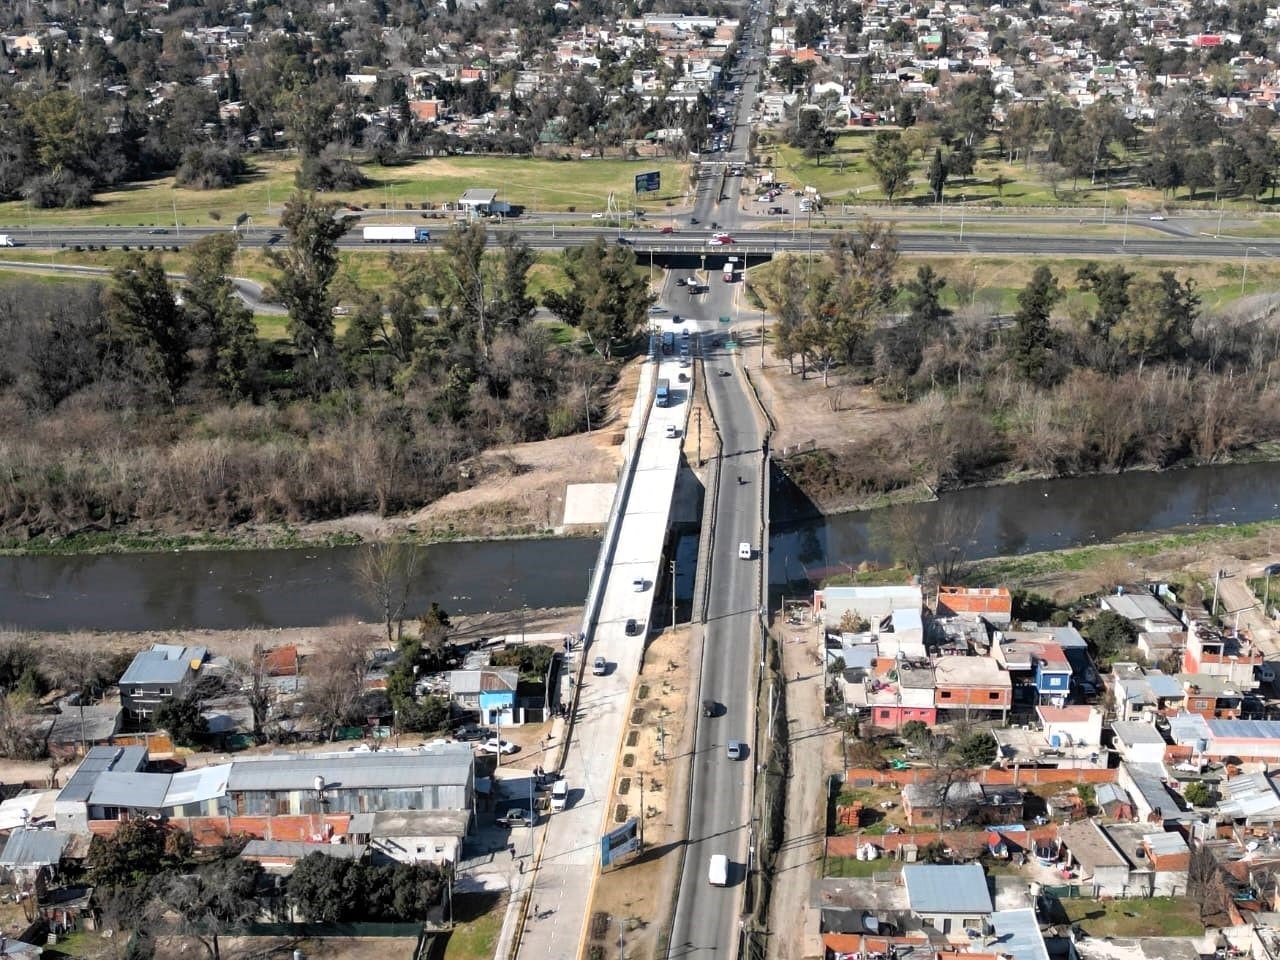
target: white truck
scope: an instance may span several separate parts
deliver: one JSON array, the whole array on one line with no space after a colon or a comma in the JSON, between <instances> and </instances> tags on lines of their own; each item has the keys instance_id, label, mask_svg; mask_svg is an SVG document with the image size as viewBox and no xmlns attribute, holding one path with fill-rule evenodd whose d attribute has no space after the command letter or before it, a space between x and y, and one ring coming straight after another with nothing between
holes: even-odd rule
<instances>
[{"instance_id":1,"label":"white truck","mask_svg":"<svg viewBox=\"0 0 1280 960\"><path fill-rule=\"evenodd\" d=\"M362 230L363 241L367 243L430 243L430 232L428 228L412 226L382 225L380 226L365 226Z\"/></svg>"},{"instance_id":2,"label":"white truck","mask_svg":"<svg viewBox=\"0 0 1280 960\"><path fill-rule=\"evenodd\" d=\"M18 245L12 236L7 234L0 234L0 247L14 247Z\"/></svg>"}]
</instances>

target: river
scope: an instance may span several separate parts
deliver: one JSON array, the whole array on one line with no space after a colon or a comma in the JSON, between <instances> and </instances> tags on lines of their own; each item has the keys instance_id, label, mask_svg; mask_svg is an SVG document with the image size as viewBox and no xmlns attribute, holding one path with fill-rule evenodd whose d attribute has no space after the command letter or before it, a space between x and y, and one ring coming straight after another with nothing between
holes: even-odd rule
<instances>
[{"instance_id":1,"label":"river","mask_svg":"<svg viewBox=\"0 0 1280 960\"><path fill-rule=\"evenodd\" d=\"M379 614L353 584L352 565L357 547L94 555L0 557L0 624L31 630L142 630L320 626L350 617L373 621ZM946 494L938 501L903 506L900 516L918 530L962 530L967 558L1035 552L1109 540L1124 534L1197 525L1247 522L1280 517L1280 462L1193 468L1162 473L1141 472L974 488ZM575 605L583 602L600 542L587 538L440 544L424 548L410 609L421 609L433 600L458 613ZM863 511L827 517L795 516L802 506L785 495L774 497L770 584L804 590L816 579L866 560L887 560L885 511ZM684 603L692 587L692 542L679 553L677 593Z\"/></svg>"},{"instance_id":2,"label":"river","mask_svg":"<svg viewBox=\"0 0 1280 960\"><path fill-rule=\"evenodd\" d=\"M189 628L222 629L322 626L350 617L373 622L381 616L355 584L352 569L358 547L259 550L197 551L162 553L0 557L0 625L47 631L90 630L127 631ZM448 543L423 547L408 609L420 610L437 600L450 614L580 605L584 601L600 542L591 538Z\"/></svg>"},{"instance_id":3,"label":"river","mask_svg":"<svg viewBox=\"0 0 1280 960\"><path fill-rule=\"evenodd\" d=\"M1108 541L1121 535L1191 526L1244 523L1280 517L1280 463L1260 462L1199 467L1160 473L1137 472L970 488L945 494L937 501L906 505L891 524L885 510L858 511L822 518L785 495L773 498L774 523L770 543L770 582L772 586L804 589L815 580L867 560L888 561L890 544L905 528L940 532L943 540L962 543L964 555L970 559L1038 552Z\"/></svg>"}]
</instances>

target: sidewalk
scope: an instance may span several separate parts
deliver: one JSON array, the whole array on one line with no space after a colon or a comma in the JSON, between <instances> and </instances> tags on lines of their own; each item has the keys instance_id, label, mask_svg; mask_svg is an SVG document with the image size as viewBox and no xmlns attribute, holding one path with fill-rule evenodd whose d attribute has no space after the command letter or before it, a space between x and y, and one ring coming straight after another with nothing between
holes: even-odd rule
<instances>
[{"instance_id":1,"label":"sidewalk","mask_svg":"<svg viewBox=\"0 0 1280 960\"><path fill-rule=\"evenodd\" d=\"M810 902L812 880L819 876L824 853L826 784L829 773L840 773L840 736L836 727L827 724L824 715L824 674L813 653L817 641L814 624L791 625L779 617L773 622L773 630L782 634L784 676L787 680L787 710L791 752L791 766L786 803L785 834L778 858L769 916L769 955L780 960L799 960L824 956L817 909Z\"/></svg>"}]
</instances>

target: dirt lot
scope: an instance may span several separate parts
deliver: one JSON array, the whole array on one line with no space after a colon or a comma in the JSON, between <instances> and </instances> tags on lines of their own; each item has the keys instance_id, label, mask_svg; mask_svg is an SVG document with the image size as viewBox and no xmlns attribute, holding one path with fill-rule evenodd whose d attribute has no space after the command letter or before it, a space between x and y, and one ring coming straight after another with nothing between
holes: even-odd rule
<instances>
[{"instance_id":1,"label":"dirt lot","mask_svg":"<svg viewBox=\"0 0 1280 960\"><path fill-rule=\"evenodd\" d=\"M658 954L658 938L674 906L673 892L677 889L687 805L688 764L684 758L690 755L692 728L688 723L689 692L695 679L687 667L691 630L663 633L647 648L643 670L638 680L612 805L626 805L624 820L635 815L642 802L645 851L635 859L603 874L596 883L590 914L591 945L602 945L609 956L616 947L619 918L625 918L627 954L631 956L653 956ZM659 717L665 736L665 762L659 742Z\"/></svg>"}]
</instances>

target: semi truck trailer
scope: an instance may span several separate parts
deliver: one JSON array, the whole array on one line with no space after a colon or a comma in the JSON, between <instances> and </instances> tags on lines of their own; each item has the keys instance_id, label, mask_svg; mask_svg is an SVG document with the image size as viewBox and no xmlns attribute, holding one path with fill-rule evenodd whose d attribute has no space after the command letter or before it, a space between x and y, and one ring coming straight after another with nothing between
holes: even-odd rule
<instances>
[{"instance_id":1,"label":"semi truck trailer","mask_svg":"<svg viewBox=\"0 0 1280 960\"><path fill-rule=\"evenodd\" d=\"M426 227L383 225L381 226L363 226L363 241L367 243L426 243L430 241L430 230Z\"/></svg>"}]
</instances>

